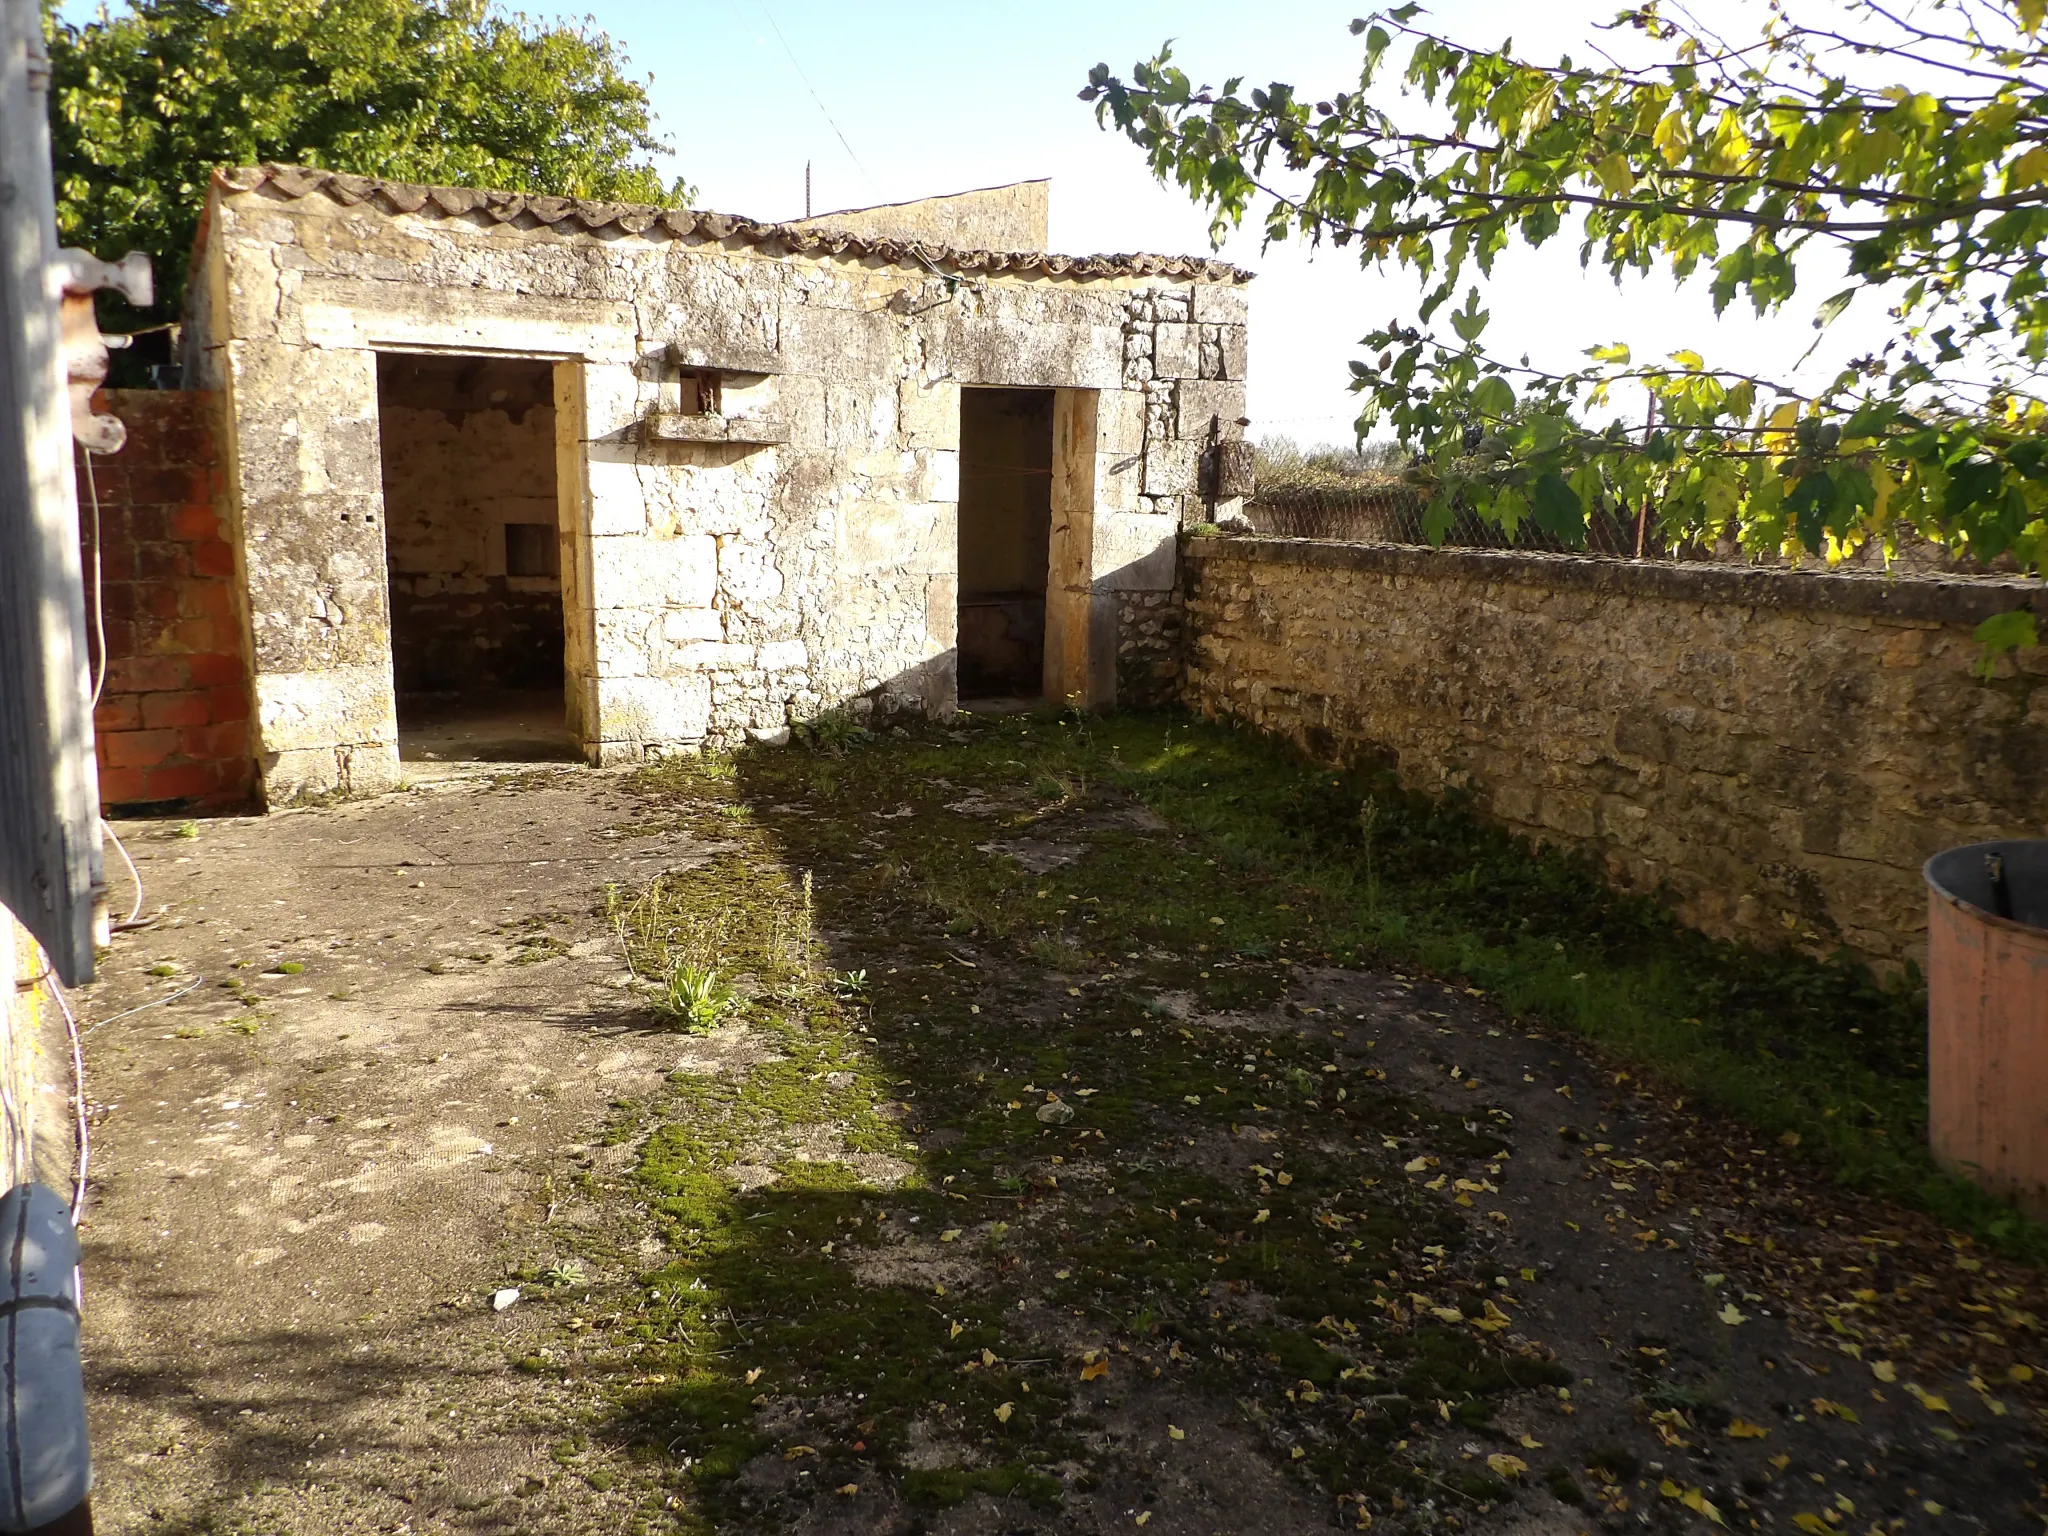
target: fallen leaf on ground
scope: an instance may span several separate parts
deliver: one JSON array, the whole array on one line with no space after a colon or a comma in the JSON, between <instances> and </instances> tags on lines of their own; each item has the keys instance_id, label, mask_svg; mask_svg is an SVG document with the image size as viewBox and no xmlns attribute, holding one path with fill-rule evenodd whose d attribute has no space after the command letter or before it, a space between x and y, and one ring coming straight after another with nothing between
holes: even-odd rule
<instances>
[{"instance_id":1,"label":"fallen leaf on ground","mask_svg":"<svg viewBox=\"0 0 2048 1536\"><path fill-rule=\"evenodd\" d=\"M1873 1376L1879 1381L1885 1383L1893 1383L1896 1379L1896 1370L1891 1361L1881 1360L1872 1363L1871 1368Z\"/></svg>"},{"instance_id":2,"label":"fallen leaf on ground","mask_svg":"<svg viewBox=\"0 0 2048 1536\"><path fill-rule=\"evenodd\" d=\"M1007 1424L1014 1410L1014 1404L1010 1402L1004 1402L995 1408L993 1412L998 1421Z\"/></svg>"},{"instance_id":3,"label":"fallen leaf on ground","mask_svg":"<svg viewBox=\"0 0 2048 1536\"><path fill-rule=\"evenodd\" d=\"M1170 1425L1168 1427L1169 1438L1175 1441L1183 1441L1186 1437L1184 1431L1177 1427Z\"/></svg>"},{"instance_id":4,"label":"fallen leaf on ground","mask_svg":"<svg viewBox=\"0 0 2048 1536\"><path fill-rule=\"evenodd\" d=\"M1743 1313L1732 1302L1724 1305L1716 1315L1725 1324L1732 1326L1739 1325L1749 1320L1747 1315Z\"/></svg>"},{"instance_id":5,"label":"fallen leaf on ground","mask_svg":"<svg viewBox=\"0 0 2048 1536\"><path fill-rule=\"evenodd\" d=\"M1744 1439L1761 1439L1767 1437L1770 1432L1768 1428L1739 1417L1731 1420L1726 1432L1731 1438Z\"/></svg>"},{"instance_id":6,"label":"fallen leaf on ground","mask_svg":"<svg viewBox=\"0 0 2048 1536\"><path fill-rule=\"evenodd\" d=\"M1487 1456L1486 1461L1489 1468L1495 1475L1505 1480L1511 1480L1519 1477L1528 1470L1528 1463L1519 1457L1503 1453L1494 1453Z\"/></svg>"}]
</instances>

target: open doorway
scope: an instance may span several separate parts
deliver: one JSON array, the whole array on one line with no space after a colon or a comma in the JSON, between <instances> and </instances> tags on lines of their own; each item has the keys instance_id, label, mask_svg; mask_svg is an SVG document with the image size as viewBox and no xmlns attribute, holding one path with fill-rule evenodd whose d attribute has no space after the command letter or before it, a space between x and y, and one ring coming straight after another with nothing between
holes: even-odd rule
<instances>
[{"instance_id":1,"label":"open doorway","mask_svg":"<svg viewBox=\"0 0 2048 1536\"><path fill-rule=\"evenodd\" d=\"M393 659L401 759L409 762L566 760L578 756L565 726L564 615L560 560L552 363L540 360L477 356L378 354L378 390Z\"/></svg>"},{"instance_id":2,"label":"open doorway","mask_svg":"<svg viewBox=\"0 0 2048 1536\"><path fill-rule=\"evenodd\" d=\"M1036 699L1043 691L1052 484L1054 391L1045 389L975 388L961 390L959 537L958 692L963 700Z\"/></svg>"}]
</instances>

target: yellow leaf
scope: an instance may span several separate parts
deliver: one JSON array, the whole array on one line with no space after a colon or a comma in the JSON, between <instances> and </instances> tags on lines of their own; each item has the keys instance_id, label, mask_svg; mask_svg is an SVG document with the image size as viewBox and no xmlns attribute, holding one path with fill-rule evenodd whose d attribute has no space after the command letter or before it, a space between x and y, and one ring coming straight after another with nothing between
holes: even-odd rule
<instances>
[{"instance_id":1,"label":"yellow leaf","mask_svg":"<svg viewBox=\"0 0 2048 1536\"><path fill-rule=\"evenodd\" d=\"M2048 149L2037 144L2022 155L2009 167L2006 177L2006 191L2010 193L2048 180Z\"/></svg>"},{"instance_id":2,"label":"yellow leaf","mask_svg":"<svg viewBox=\"0 0 2048 1536\"><path fill-rule=\"evenodd\" d=\"M1490 1299L1484 1301L1483 1316L1472 1321L1474 1327L1486 1332L1500 1331L1511 1326L1512 1319Z\"/></svg>"},{"instance_id":3,"label":"yellow leaf","mask_svg":"<svg viewBox=\"0 0 2048 1536\"><path fill-rule=\"evenodd\" d=\"M992 1411L999 1422L1007 1424L1014 1411L1014 1403L1005 1401Z\"/></svg>"},{"instance_id":4,"label":"yellow leaf","mask_svg":"<svg viewBox=\"0 0 2048 1536\"><path fill-rule=\"evenodd\" d=\"M2016 1383L2023 1384L2033 1381L2035 1373L2032 1368L2023 1364L2017 1364L2010 1367L2007 1372L2008 1379Z\"/></svg>"},{"instance_id":5,"label":"yellow leaf","mask_svg":"<svg viewBox=\"0 0 2048 1536\"><path fill-rule=\"evenodd\" d=\"M992 1366L998 1363L998 1357L991 1349L985 1348L982 1352L982 1362L984 1366Z\"/></svg>"},{"instance_id":6,"label":"yellow leaf","mask_svg":"<svg viewBox=\"0 0 2048 1536\"><path fill-rule=\"evenodd\" d=\"M1080 1373L1080 1379L1085 1382L1102 1378L1107 1376L1109 1372L1109 1364L1106 1358L1084 1364Z\"/></svg>"},{"instance_id":7,"label":"yellow leaf","mask_svg":"<svg viewBox=\"0 0 2048 1536\"><path fill-rule=\"evenodd\" d=\"M1685 158L1692 141L1691 129L1681 111L1673 109L1657 126L1653 134L1653 142L1668 165L1676 165Z\"/></svg>"},{"instance_id":8,"label":"yellow leaf","mask_svg":"<svg viewBox=\"0 0 2048 1536\"><path fill-rule=\"evenodd\" d=\"M1270 1217L1270 1210L1261 1208L1256 1214L1253 1219L1253 1224L1261 1224L1267 1222Z\"/></svg>"},{"instance_id":9,"label":"yellow leaf","mask_svg":"<svg viewBox=\"0 0 2048 1536\"><path fill-rule=\"evenodd\" d=\"M1716 1315L1725 1325L1736 1326L1748 1321L1747 1315L1741 1312L1734 1303L1730 1302L1724 1305Z\"/></svg>"},{"instance_id":10,"label":"yellow leaf","mask_svg":"<svg viewBox=\"0 0 2048 1536\"><path fill-rule=\"evenodd\" d=\"M1599 160L1593 167L1593 175L1603 190L1611 194L1617 194L1627 191L1634 181L1634 174L1628 159L1618 152L1611 152Z\"/></svg>"},{"instance_id":11,"label":"yellow leaf","mask_svg":"<svg viewBox=\"0 0 2048 1536\"><path fill-rule=\"evenodd\" d=\"M945 1243L952 1243L962 1236L962 1228L943 1231L940 1236L940 1242Z\"/></svg>"},{"instance_id":12,"label":"yellow leaf","mask_svg":"<svg viewBox=\"0 0 2048 1536\"><path fill-rule=\"evenodd\" d=\"M849 1497L858 1494L859 1488L857 1483L848 1483L837 1488L836 1492L840 1495Z\"/></svg>"},{"instance_id":13,"label":"yellow leaf","mask_svg":"<svg viewBox=\"0 0 2048 1536\"><path fill-rule=\"evenodd\" d=\"M797 1445L788 1449L785 1453L785 1461L793 1461L805 1456L819 1454L814 1447L807 1445Z\"/></svg>"},{"instance_id":14,"label":"yellow leaf","mask_svg":"<svg viewBox=\"0 0 2048 1536\"><path fill-rule=\"evenodd\" d=\"M1885 1360L1881 1360L1872 1363L1871 1369L1873 1376L1879 1381L1885 1383L1893 1383L1896 1379L1896 1370L1892 1362Z\"/></svg>"},{"instance_id":15,"label":"yellow leaf","mask_svg":"<svg viewBox=\"0 0 2048 1536\"><path fill-rule=\"evenodd\" d=\"M1186 1437L1183 1430L1175 1426L1169 1425L1168 1428L1169 1438L1175 1441L1183 1441Z\"/></svg>"},{"instance_id":16,"label":"yellow leaf","mask_svg":"<svg viewBox=\"0 0 2048 1536\"><path fill-rule=\"evenodd\" d=\"M1905 1390L1919 1401L1924 1408L1933 1413L1946 1413L1951 1410L1944 1396L1927 1392L1916 1384L1908 1384Z\"/></svg>"},{"instance_id":17,"label":"yellow leaf","mask_svg":"<svg viewBox=\"0 0 2048 1536\"><path fill-rule=\"evenodd\" d=\"M1511 1480L1519 1477L1528 1470L1528 1463L1520 1457L1503 1453L1494 1453L1487 1456L1486 1461L1489 1468L1495 1475L1505 1480Z\"/></svg>"},{"instance_id":18,"label":"yellow leaf","mask_svg":"<svg viewBox=\"0 0 2048 1536\"><path fill-rule=\"evenodd\" d=\"M1843 1404L1819 1397L1812 1399L1812 1406L1816 1416L1838 1418L1850 1423L1860 1423L1860 1419L1854 1410Z\"/></svg>"},{"instance_id":19,"label":"yellow leaf","mask_svg":"<svg viewBox=\"0 0 2048 1536\"><path fill-rule=\"evenodd\" d=\"M1793 1523L1796 1528L1813 1536L1831 1536L1832 1529L1821 1516L1808 1512L1794 1514Z\"/></svg>"},{"instance_id":20,"label":"yellow leaf","mask_svg":"<svg viewBox=\"0 0 2048 1536\"><path fill-rule=\"evenodd\" d=\"M1144 1511L1135 1516L1134 1525L1142 1526L1148 1523L1151 1516L1151 1511Z\"/></svg>"},{"instance_id":21,"label":"yellow leaf","mask_svg":"<svg viewBox=\"0 0 2048 1536\"><path fill-rule=\"evenodd\" d=\"M1430 1310L1434 1316L1447 1323L1462 1323L1464 1319L1462 1312L1455 1307L1441 1306L1433 1306Z\"/></svg>"},{"instance_id":22,"label":"yellow leaf","mask_svg":"<svg viewBox=\"0 0 2048 1536\"><path fill-rule=\"evenodd\" d=\"M1424 1155L1415 1158L1403 1166L1405 1172L1416 1173L1423 1172L1436 1164L1436 1159Z\"/></svg>"},{"instance_id":23,"label":"yellow leaf","mask_svg":"<svg viewBox=\"0 0 2048 1536\"><path fill-rule=\"evenodd\" d=\"M1767 1437L1770 1432L1767 1428L1738 1417L1732 1420L1726 1432L1731 1438L1744 1439L1761 1439Z\"/></svg>"},{"instance_id":24,"label":"yellow leaf","mask_svg":"<svg viewBox=\"0 0 2048 1536\"><path fill-rule=\"evenodd\" d=\"M755 1383L763 1373L762 1368L752 1368L746 1374L745 1379L746 1383L750 1385Z\"/></svg>"},{"instance_id":25,"label":"yellow leaf","mask_svg":"<svg viewBox=\"0 0 2048 1536\"><path fill-rule=\"evenodd\" d=\"M1768 1458L1769 1462L1776 1470L1783 1472L1789 1465L1791 1459L1789 1454L1782 1454Z\"/></svg>"},{"instance_id":26,"label":"yellow leaf","mask_svg":"<svg viewBox=\"0 0 2048 1536\"><path fill-rule=\"evenodd\" d=\"M951 1325L950 1333L949 1337L956 1339L964 1332L964 1326L955 1320Z\"/></svg>"},{"instance_id":27,"label":"yellow leaf","mask_svg":"<svg viewBox=\"0 0 2048 1536\"><path fill-rule=\"evenodd\" d=\"M1293 1177L1292 1173L1282 1172L1275 1176L1275 1182L1282 1187L1290 1186L1293 1181Z\"/></svg>"}]
</instances>

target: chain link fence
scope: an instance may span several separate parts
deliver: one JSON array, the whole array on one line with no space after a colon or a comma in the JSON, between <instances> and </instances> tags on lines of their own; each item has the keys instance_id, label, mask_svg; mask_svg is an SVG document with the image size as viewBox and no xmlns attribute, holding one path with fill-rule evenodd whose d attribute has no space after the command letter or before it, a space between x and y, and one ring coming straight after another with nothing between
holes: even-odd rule
<instances>
[{"instance_id":1,"label":"chain link fence","mask_svg":"<svg viewBox=\"0 0 2048 1536\"><path fill-rule=\"evenodd\" d=\"M1432 543L1423 525L1429 499L1412 487L1391 478L1383 482L1321 485L1299 481L1261 484L1246 504L1245 514L1257 532L1269 535L1363 543L1425 545ZM1624 557L1674 558L1678 554L1659 536L1652 517L1625 515L1604 507L1594 510L1582 547L1524 521L1512 535L1468 509L1456 513L1442 542L1443 547L1501 549L1556 553L1571 552ZM1707 552L1695 550L1689 557L1704 558Z\"/></svg>"}]
</instances>

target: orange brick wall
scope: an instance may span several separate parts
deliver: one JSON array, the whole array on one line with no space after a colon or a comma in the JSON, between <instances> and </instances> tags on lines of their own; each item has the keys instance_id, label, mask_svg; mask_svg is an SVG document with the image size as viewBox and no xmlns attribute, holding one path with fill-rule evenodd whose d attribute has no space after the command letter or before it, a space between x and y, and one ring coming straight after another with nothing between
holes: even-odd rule
<instances>
[{"instance_id":1,"label":"orange brick wall","mask_svg":"<svg viewBox=\"0 0 2048 1536\"><path fill-rule=\"evenodd\" d=\"M98 403L127 424L127 443L119 453L92 459L90 483L80 454L79 497L89 631L93 628L93 491L97 489L101 594L107 676L95 716L101 801L106 808L165 813L243 806L255 796L249 677L242 623L236 610L234 559L223 518L224 489L213 427L214 396L199 391L104 391Z\"/></svg>"}]
</instances>

